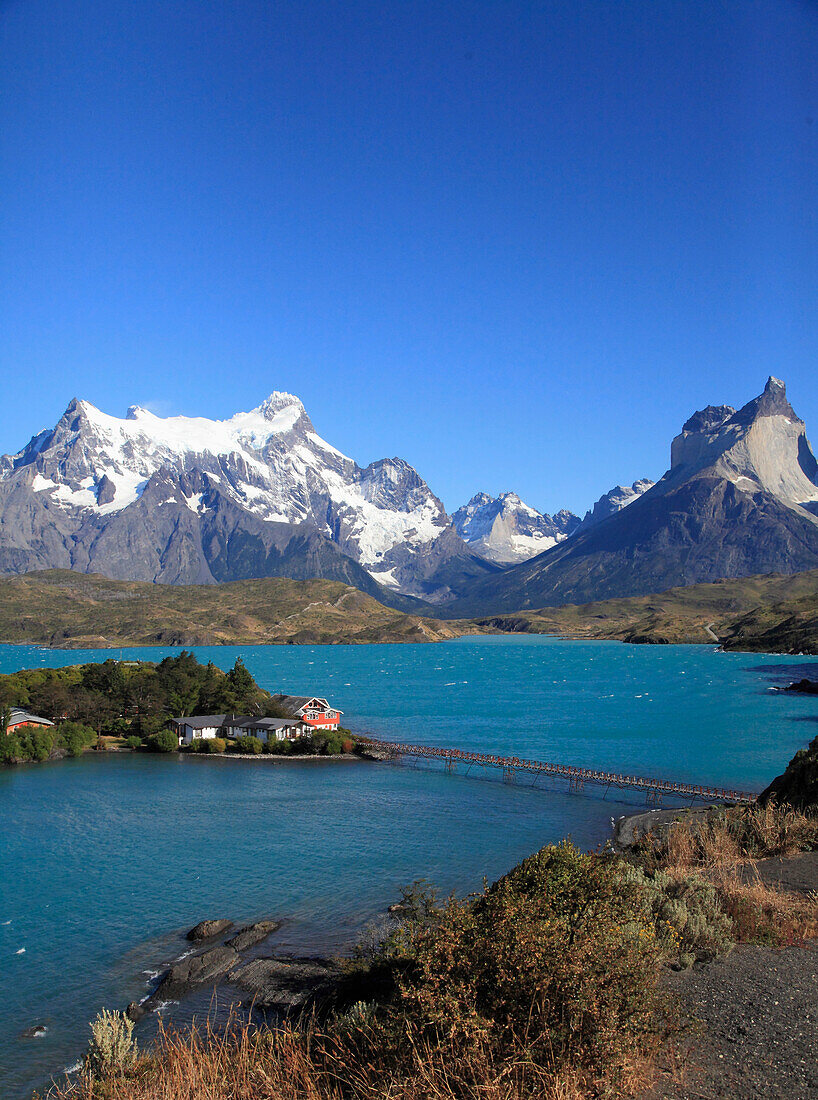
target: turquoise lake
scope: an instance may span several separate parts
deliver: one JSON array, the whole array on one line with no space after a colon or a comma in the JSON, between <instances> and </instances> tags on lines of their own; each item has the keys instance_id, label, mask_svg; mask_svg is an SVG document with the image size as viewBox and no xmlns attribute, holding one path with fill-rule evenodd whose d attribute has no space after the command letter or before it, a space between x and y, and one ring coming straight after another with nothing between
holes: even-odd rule
<instances>
[{"instance_id":1,"label":"turquoise lake","mask_svg":"<svg viewBox=\"0 0 818 1100\"><path fill-rule=\"evenodd\" d=\"M395 899L401 886L423 876L444 891L472 892L538 847L569 834L582 847L597 847L608 835L611 818L639 809L641 801L569 794L556 783L542 789L504 784L496 778L451 776L437 768L334 762L282 763L112 754L0 771L0 995L0 1096L21 1099L78 1060L85 1046L88 1023L103 1006L119 1007L146 994L151 973L185 950L181 933L202 918L227 916L238 922L272 915L286 921L269 946L296 952L340 952ZM389 738L759 790L818 732L816 698L782 695L771 688L806 675L818 676L818 659L719 653L711 647L633 646L521 636L470 638L438 645L200 648L193 652L227 669L239 653L259 683L271 690L326 695L345 712L344 723L354 730ZM50 651L0 645L0 672L118 657L121 651ZM176 649L123 650L125 658L157 659ZM42 1022L49 1030L41 1039L19 1039L22 1029ZM169 1005L168 1017L184 1021L192 1008ZM137 1031L146 1042L155 1023L146 1020Z\"/></svg>"}]
</instances>

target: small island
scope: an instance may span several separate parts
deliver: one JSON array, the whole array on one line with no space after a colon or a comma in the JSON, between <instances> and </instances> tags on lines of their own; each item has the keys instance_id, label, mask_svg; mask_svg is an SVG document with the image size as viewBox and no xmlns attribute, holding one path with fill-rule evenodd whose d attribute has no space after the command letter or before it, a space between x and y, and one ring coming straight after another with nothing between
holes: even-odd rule
<instances>
[{"instance_id":1,"label":"small island","mask_svg":"<svg viewBox=\"0 0 818 1100\"><path fill-rule=\"evenodd\" d=\"M109 660L54 669L28 669L0 676L0 766L80 756L87 752L124 752L231 754L241 756L338 757L356 752L360 746L349 730L340 725L341 712L318 696L273 695L258 685L239 656L228 673L184 650L159 662Z\"/></svg>"}]
</instances>

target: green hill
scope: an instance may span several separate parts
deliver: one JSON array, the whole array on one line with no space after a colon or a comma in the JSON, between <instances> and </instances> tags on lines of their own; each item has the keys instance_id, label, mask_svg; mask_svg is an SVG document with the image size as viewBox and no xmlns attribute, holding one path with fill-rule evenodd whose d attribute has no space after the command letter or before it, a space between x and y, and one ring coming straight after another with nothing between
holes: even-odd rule
<instances>
[{"instance_id":1,"label":"green hill","mask_svg":"<svg viewBox=\"0 0 818 1100\"><path fill-rule=\"evenodd\" d=\"M717 638L727 649L818 654L818 569L792 575L773 574L673 588L659 594L601 601L501 615L473 620L480 628L520 632L547 633L576 638L605 639L652 643L713 643Z\"/></svg>"},{"instance_id":2,"label":"green hill","mask_svg":"<svg viewBox=\"0 0 818 1100\"><path fill-rule=\"evenodd\" d=\"M98 648L151 645L201 645L224 644L411 642L439 641L484 629L469 624L441 621L395 611L343 582L322 580L299 581L277 578L231 582L219 585L182 586L116 581L94 574L49 570L0 579L0 642L27 643L69 648Z\"/></svg>"}]
</instances>

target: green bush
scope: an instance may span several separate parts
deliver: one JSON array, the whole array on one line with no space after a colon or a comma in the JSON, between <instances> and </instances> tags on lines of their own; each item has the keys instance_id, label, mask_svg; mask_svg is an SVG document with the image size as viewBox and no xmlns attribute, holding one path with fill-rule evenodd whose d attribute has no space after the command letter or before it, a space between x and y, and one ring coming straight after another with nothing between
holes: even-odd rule
<instances>
[{"instance_id":1,"label":"green bush","mask_svg":"<svg viewBox=\"0 0 818 1100\"><path fill-rule=\"evenodd\" d=\"M318 751L314 736L307 735L298 738L292 743L293 747L293 753L300 755L315 755Z\"/></svg>"},{"instance_id":2,"label":"green bush","mask_svg":"<svg viewBox=\"0 0 818 1100\"><path fill-rule=\"evenodd\" d=\"M88 1051L85 1058L84 1067L91 1078L99 1080L122 1074L136 1063L137 1051L133 1036L134 1023L123 1013L103 1009L91 1025L91 1038Z\"/></svg>"},{"instance_id":3,"label":"green bush","mask_svg":"<svg viewBox=\"0 0 818 1100\"><path fill-rule=\"evenodd\" d=\"M464 1059L488 1042L494 1059L523 1058L546 1069L580 1065L611 1079L633 1054L651 1048L667 1023L664 998L657 987L663 950L646 907L643 888L623 879L618 861L582 854L567 841L532 855L473 901L451 898L440 907L425 893L406 904L396 930L388 936L369 966L393 971L395 986L390 1010L396 1022L394 1042L447 1051Z\"/></svg>"},{"instance_id":4,"label":"green bush","mask_svg":"<svg viewBox=\"0 0 818 1100\"><path fill-rule=\"evenodd\" d=\"M143 741L141 737L135 735L131 735L126 738L124 742L127 748L135 751L143 747Z\"/></svg>"},{"instance_id":5,"label":"green bush","mask_svg":"<svg viewBox=\"0 0 818 1100\"><path fill-rule=\"evenodd\" d=\"M177 751L179 746L178 737L172 730L166 729L150 736L147 741L147 747L150 752L169 753Z\"/></svg>"},{"instance_id":6,"label":"green bush","mask_svg":"<svg viewBox=\"0 0 818 1100\"><path fill-rule=\"evenodd\" d=\"M29 758L23 756L23 749L18 736L15 732L4 736L0 735L0 762L7 765L12 764L19 760Z\"/></svg>"},{"instance_id":7,"label":"green bush","mask_svg":"<svg viewBox=\"0 0 818 1100\"><path fill-rule=\"evenodd\" d=\"M272 732L264 746L264 751L269 754L278 755L290 755L293 751L293 742L286 740L277 740Z\"/></svg>"},{"instance_id":8,"label":"green bush","mask_svg":"<svg viewBox=\"0 0 818 1100\"><path fill-rule=\"evenodd\" d=\"M241 736L236 739L232 747L233 751L243 754L260 754L263 749L263 744L261 740L254 736Z\"/></svg>"},{"instance_id":9,"label":"green bush","mask_svg":"<svg viewBox=\"0 0 818 1100\"><path fill-rule=\"evenodd\" d=\"M227 740L222 738L210 738L203 739L201 751L206 754L221 754L225 752L227 748Z\"/></svg>"},{"instance_id":10,"label":"green bush","mask_svg":"<svg viewBox=\"0 0 818 1100\"><path fill-rule=\"evenodd\" d=\"M727 953L734 947L733 923L722 907L718 892L712 883L695 874L674 875L662 870L647 872L640 867L624 864L621 872L623 881L638 886L643 892L647 908L658 938L669 955L683 960L687 957L712 957Z\"/></svg>"}]
</instances>

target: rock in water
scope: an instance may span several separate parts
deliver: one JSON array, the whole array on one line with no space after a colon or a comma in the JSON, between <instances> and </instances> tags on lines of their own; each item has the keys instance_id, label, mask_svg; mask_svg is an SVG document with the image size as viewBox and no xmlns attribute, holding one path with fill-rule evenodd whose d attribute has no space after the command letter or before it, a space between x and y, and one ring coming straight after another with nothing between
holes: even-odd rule
<instances>
[{"instance_id":1,"label":"rock in water","mask_svg":"<svg viewBox=\"0 0 818 1100\"><path fill-rule=\"evenodd\" d=\"M233 926L233 921L226 919L217 919L215 920L204 920L200 922L186 934L186 938L191 941L198 941L211 938L221 934L225 932Z\"/></svg>"},{"instance_id":2,"label":"rock in water","mask_svg":"<svg viewBox=\"0 0 818 1100\"><path fill-rule=\"evenodd\" d=\"M241 929L231 938L226 941L227 945L240 952L260 943L275 931L282 926L280 921L267 920L254 923Z\"/></svg>"},{"instance_id":3,"label":"rock in water","mask_svg":"<svg viewBox=\"0 0 818 1100\"><path fill-rule=\"evenodd\" d=\"M199 955L189 956L172 965L149 1001L154 1002L159 999L176 998L184 994L193 986L214 981L225 974L239 962L239 955L233 948L225 946L216 946Z\"/></svg>"}]
</instances>

